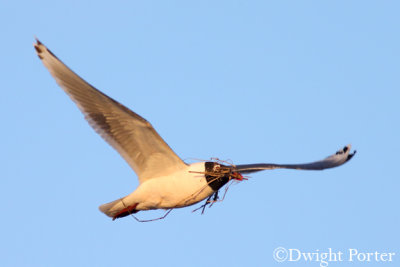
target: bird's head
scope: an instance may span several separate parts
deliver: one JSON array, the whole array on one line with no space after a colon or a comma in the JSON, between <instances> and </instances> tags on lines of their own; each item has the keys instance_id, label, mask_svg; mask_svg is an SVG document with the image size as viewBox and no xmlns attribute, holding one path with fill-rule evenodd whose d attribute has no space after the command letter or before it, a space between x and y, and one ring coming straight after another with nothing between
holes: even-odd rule
<instances>
[{"instance_id":1,"label":"bird's head","mask_svg":"<svg viewBox=\"0 0 400 267\"><path fill-rule=\"evenodd\" d=\"M236 180L241 181L244 179L242 175L238 172L235 172L233 166L229 166L221 164L217 162L205 162L205 176L210 187L215 191L219 190L224 185L231 180Z\"/></svg>"}]
</instances>

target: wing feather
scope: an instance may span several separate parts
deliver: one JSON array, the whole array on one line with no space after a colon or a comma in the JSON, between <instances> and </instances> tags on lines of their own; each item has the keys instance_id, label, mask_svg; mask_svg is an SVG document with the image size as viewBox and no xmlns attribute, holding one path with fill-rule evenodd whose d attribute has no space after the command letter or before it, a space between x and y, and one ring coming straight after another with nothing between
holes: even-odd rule
<instances>
[{"instance_id":1,"label":"wing feather","mask_svg":"<svg viewBox=\"0 0 400 267\"><path fill-rule=\"evenodd\" d=\"M56 81L75 103L84 115L86 119L96 132L102 136L113 148L117 150L135 172L138 176L140 182L156 177L184 169L187 165L178 157L159 135L148 121L116 101L95 88L81 78L64 64L48 49L38 40L34 46L40 59Z\"/></svg>"},{"instance_id":2,"label":"wing feather","mask_svg":"<svg viewBox=\"0 0 400 267\"><path fill-rule=\"evenodd\" d=\"M322 160L309 163L299 164L279 164L263 163L253 164L235 165L235 171L242 173L249 173L256 172L264 170L278 169L279 168L286 169L309 170L321 170L329 168L337 167L347 162L353 157L356 152L350 153L351 145L347 145L342 149L338 151L334 154Z\"/></svg>"}]
</instances>

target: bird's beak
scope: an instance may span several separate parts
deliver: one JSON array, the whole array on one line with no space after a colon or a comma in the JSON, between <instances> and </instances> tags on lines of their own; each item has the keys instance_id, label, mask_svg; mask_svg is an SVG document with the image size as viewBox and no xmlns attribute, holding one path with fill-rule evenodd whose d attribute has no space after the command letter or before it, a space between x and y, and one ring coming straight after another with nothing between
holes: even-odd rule
<instances>
[{"instance_id":1,"label":"bird's beak","mask_svg":"<svg viewBox=\"0 0 400 267\"><path fill-rule=\"evenodd\" d=\"M241 173L237 172L232 172L231 179L234 179L239 181L243 181L244 179L243 175Z\"/></svg>"}]
</instances>

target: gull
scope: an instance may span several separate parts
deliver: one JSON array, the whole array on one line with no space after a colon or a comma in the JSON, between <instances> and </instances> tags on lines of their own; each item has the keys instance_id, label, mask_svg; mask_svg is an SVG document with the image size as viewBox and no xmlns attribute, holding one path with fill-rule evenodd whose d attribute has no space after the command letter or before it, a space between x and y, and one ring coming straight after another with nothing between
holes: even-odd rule
<instances>
[{"instance_id":1,"label":"gull","mask_svg":"<svg viewBox=\"0 0 400 267\"><path fill-rule=\"evenodd\" d=\"M58 84L75 103L94 130L120 154L134 171L138 177L139 185L131 194L100 206L99 210L114 220L145 210L181 208L195 204L218 193L219 189L232 180L243 180L243 174L280 168L286 169L309 170L321 170L339 166L350 160L356 152L350 153L351 145L346 146L334 154L322 160L303 164L270 164L266 163L237 165L224 164L220 162L210 161L187 164L181 160L160 136L148 121L142 117L100 91L88 83L76 74L54 55L46 46L37 39L34 45L38 56Z\"/></svg>"}]
</instances>

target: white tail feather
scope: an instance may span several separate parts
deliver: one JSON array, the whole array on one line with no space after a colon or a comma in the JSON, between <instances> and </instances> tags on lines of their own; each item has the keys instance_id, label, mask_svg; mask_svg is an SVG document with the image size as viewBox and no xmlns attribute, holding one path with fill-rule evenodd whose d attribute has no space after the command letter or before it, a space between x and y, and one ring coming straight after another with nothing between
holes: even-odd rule
<instances>
[{"instance_id":1,"label":"white tail feather","mask_svg":"<svg viewBox=\"0 0 400 267\"><path fill-rule=\"evenodd\" d=\"M119 212L126 207L123 202L123 198L116 200L99 206L99 210L105 214L110 217L113 217Z\"/></svg>"}]
</instances>

